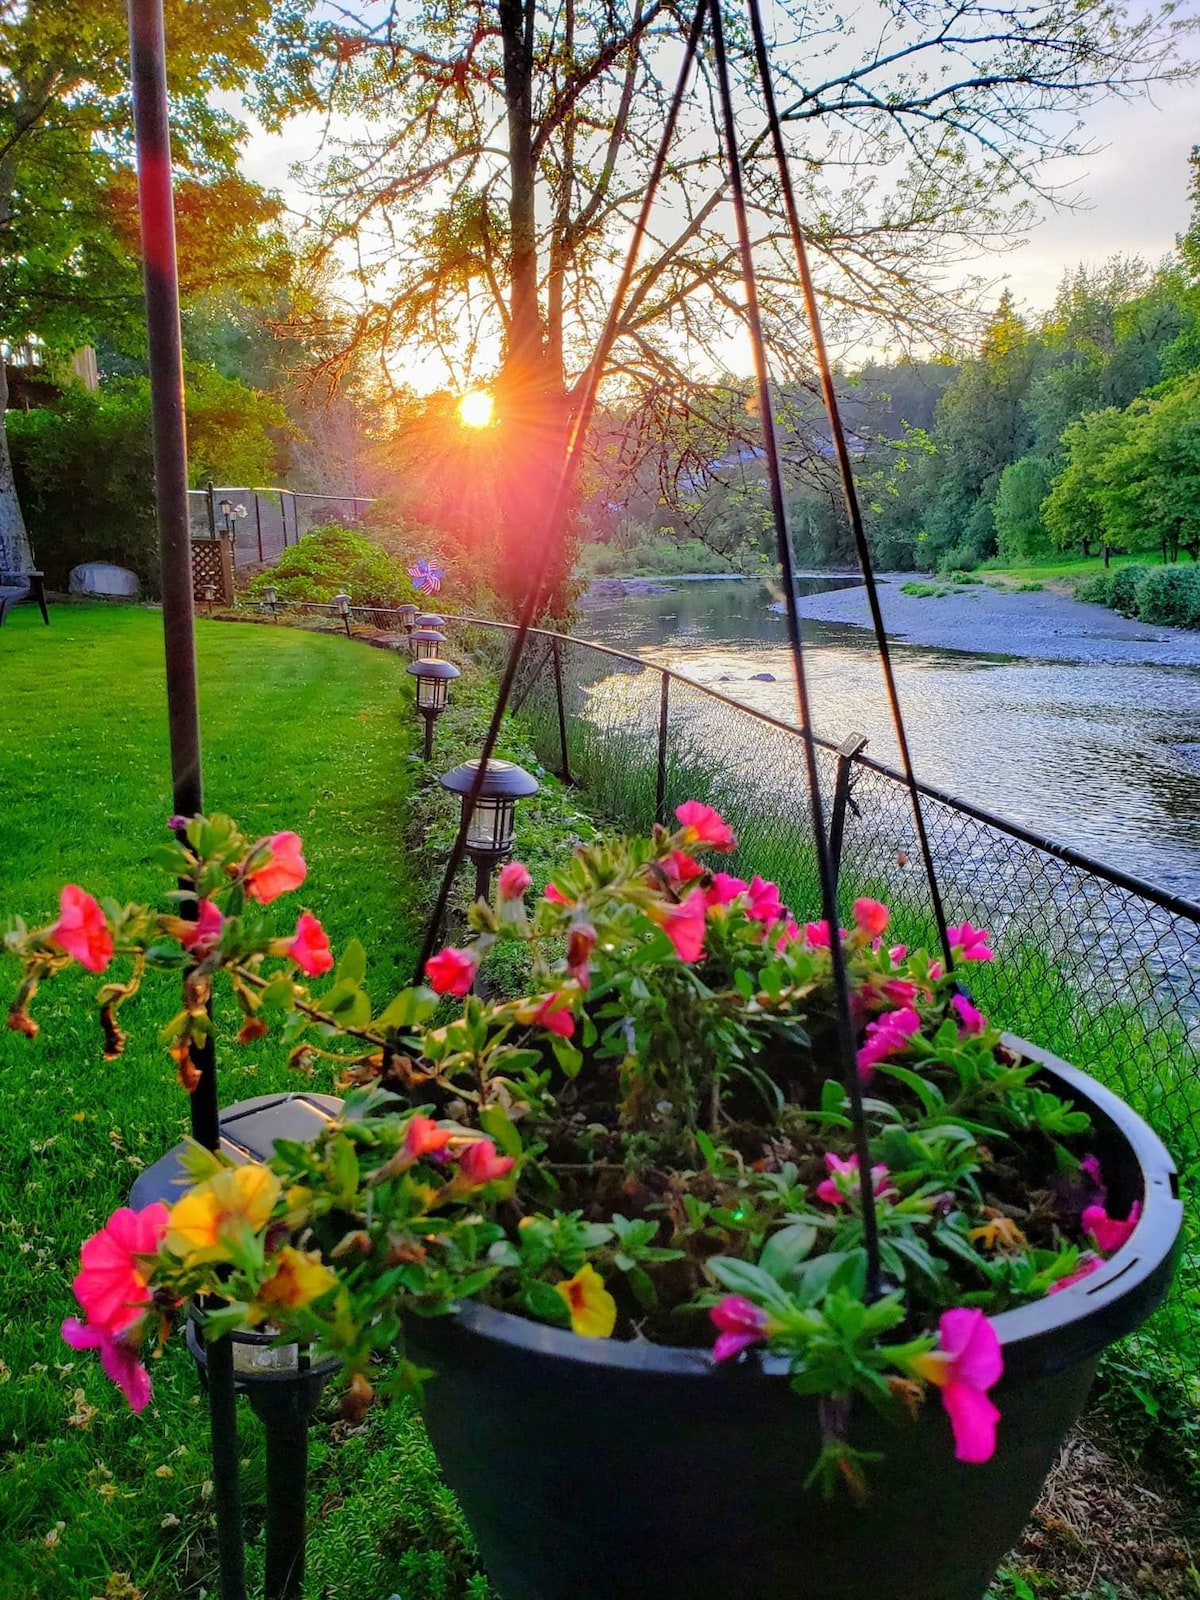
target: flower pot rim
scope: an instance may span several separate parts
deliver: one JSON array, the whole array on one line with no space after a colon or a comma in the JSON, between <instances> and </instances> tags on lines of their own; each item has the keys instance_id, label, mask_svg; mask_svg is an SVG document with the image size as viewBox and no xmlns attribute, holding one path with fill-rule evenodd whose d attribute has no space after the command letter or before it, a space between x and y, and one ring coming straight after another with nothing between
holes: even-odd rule
<instances>
[{"instance_id":1,"label":"flower pot rim","mask_svg":"<svg viewBox=\"0 0 1200 1600\"><path fill-rule=\"evenodd\" d=\"M1161 1302L1169 1285L1182 1224L1183 1206L1177 1195L1177 1168L1159 1137L1133 1109L1090 1075L1016 1035L1005 1032L1002 1042L1027 1060L1034 1060L1126 1141L1140 1169L1143 1181L1142 1212L1130 1239L1098 1269L1061 1292L989 1318L1004 1349L1007 1374L1028 1366L1065 1366L1092 1356L1139 1325ZM588 1365L666 1375L744 1379L750 1374L785 1380L789 1370L787 1359L756 1352L718 1368L707 1349L664 1345L643 1340L592 1339L473 1301L457 1303L453 1318L462 1331L527 1354Z\"/></svg>"}]
</instances>

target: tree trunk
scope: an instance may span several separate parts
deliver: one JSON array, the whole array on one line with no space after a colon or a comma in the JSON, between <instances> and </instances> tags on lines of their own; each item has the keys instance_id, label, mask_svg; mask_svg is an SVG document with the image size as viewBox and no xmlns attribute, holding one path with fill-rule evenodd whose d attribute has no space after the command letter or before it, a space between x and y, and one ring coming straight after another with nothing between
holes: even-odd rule
<instances>
[{"instance_id":1,"label":"tree trunk","mask_svg":"<svg viewBox=\"0 0 1200 1600\"><path fill-rule=\"evenodd\" d=\"M33 564L31 550L15 485L5 423L8 394L7 374L4 362L0 357L0 569L21 572L32 570Z\"/></svg>"}]
</instances>

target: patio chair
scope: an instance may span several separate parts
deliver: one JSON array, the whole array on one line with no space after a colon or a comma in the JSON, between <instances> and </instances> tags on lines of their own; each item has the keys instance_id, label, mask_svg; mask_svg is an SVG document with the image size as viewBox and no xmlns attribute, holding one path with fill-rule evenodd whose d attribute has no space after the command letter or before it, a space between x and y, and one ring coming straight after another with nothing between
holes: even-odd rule
<instances>
[{"instance_id":1,"label":"patio chair","mask_svg":"<svg viewBox=\"0 0 1200 1600\"><path fill-rule=\"evenodd\" d=\"M34 599L40 608L45 626L50 625L45 590L44 574L38 569L30 546L30 564L26 567L18 566L16 556L11 554L4 538L0 535L0 625L3 625L10 606L28 598Z\"/></svg>"}]
</instances>

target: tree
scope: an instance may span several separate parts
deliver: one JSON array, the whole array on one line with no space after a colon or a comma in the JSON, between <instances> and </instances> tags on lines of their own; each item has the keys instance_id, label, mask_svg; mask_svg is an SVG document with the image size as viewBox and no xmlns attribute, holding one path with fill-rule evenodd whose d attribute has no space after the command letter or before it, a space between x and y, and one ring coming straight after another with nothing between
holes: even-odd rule
<instances>
[{"instance_id":1,"label":"tree","mask_svg":"<svg viewBox=\"0 0 1200 1600\"><path fill-rule=\"evenodd\" d=\"M1052 484L1042 507L1042 520L1054 544L1060 549L1080 548L1086 557L1094 544L1109 545L1105 496L1111 452L1125 437L1128 418L1114 407L1100 411L1085 414L1067 427L1061 438L1067 464Z\"/></svg>"},{"instance_id":2,"label":"tree","mask_svg":"<svg viewBox=\"0 0 1200 1600\"><path fill-rule=\"evenodd\" d=\"M123 347L143 342L126 11L120 0L87 0L68 8L58 0L0 0L0 340L10 345L36 338L52 360L103 337ZM274 228L280 205L235 170L243 128L210 101L214 90L243 90L254 80L259 112L268 121L304 98L309 68L302 11L270 0L176 0L167 7L181 285L185 294L200 293L222 283L251 293L271 282L282 246ZM0 553L8 545L18 562L29 557L3 423L8 383L0 361Z\"/></svg>"},{"instance_id":3,"label":"tree","mask_svg":"<svg viewBox=\"0 0 1200 1600\"><path fill-rule=\"evenodd\" d=\"M1106 534L1129 550L1158 549L1164 561L1176 562L1182 549L1195 561L1200 555L1200 377L1199 373L1166 385L1135 401L1124 414L1125 428L1102 462L1099 494Z\"/></svg>"},{"instance_id":4,"label":"tree","mask_svg":"<svg viewBox=\"0 0 1200 1600\"><path fill-rule=\"evenodd\" d=\"M683 18L667 0L454 0L409 11L392 2L360 28L339 25L327 93L336 111L368 120L366 132L337 142L320 176L321 234L313 258L321 268L340 255L361 295L312 327L328 370L355 348L444 359L455 384L494 375L507 469L497 489L504 508L502 577L514 594L528 582L531 529L539 526L563 442L660 131ZM946 264L1021 231L1047 159L1072 143L1053 130L1103 93L1134 93L1152 79L1184 73L1172 11L1127 12L1121 0L1050 0L999 7L984 0L936 0L918 11L879 11L877 34L850 48L833 0L782 12L775 61L778 93L824 304L833 336L943 340L967 327L958 302L937 285ZM669 165L650 249L621 318L611 381L631 397L668 390L685 397L723 368L722 349L740 314L737 260L706 72L700 106L693 96ZM731 42L766 317L782 381L807 375L812 362L757 97L746 86L748 51L739 29Z\"/></svg>"},{"instance_id":5,"label":"tree","mask_svg":"<svg viewBox=\"0 0 1200 1600\"><path fill-rule=\"evenodd\" d=\"M1006 467L1000 477L993 512L999 555L1003 560L1013 562L1032 561L1048 552L1049 542L1041 516L1041 508L1054 474L1053 465L1042 456L1029 455Z\"/></svg>"}]
</instances>

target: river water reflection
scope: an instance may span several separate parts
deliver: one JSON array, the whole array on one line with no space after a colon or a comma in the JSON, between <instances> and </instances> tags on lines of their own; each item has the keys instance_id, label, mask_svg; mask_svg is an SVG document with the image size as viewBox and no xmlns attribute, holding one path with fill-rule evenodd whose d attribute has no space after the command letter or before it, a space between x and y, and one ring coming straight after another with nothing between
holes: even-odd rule
<instances>
[{"instance_id":1,"label":"river water reflection","mask_svg":"<svg viewBox=\"0 0 1200 1600\"><path fill-rule=\"evenodd\" d=\"M916 768L921 779L1177 893L1200 900L1200 667L1132 663L1047 661L1003 654L1003 637L994 638L995 655L894 643L893 656ZM795 705L782 615L770 608L778 596L762 582L681 582L669 594L590 594L578 633L666 665L745 704L794 723ZM838 740L853 729L868 735L870 754L894 763L896 750L872 636L856 626L807 621L814 719L818 732ZM833 588L838 580L802 580L807 590ZM772 674L776 681L755 681L755 674Z\"/></svg>"}]
</instances>

